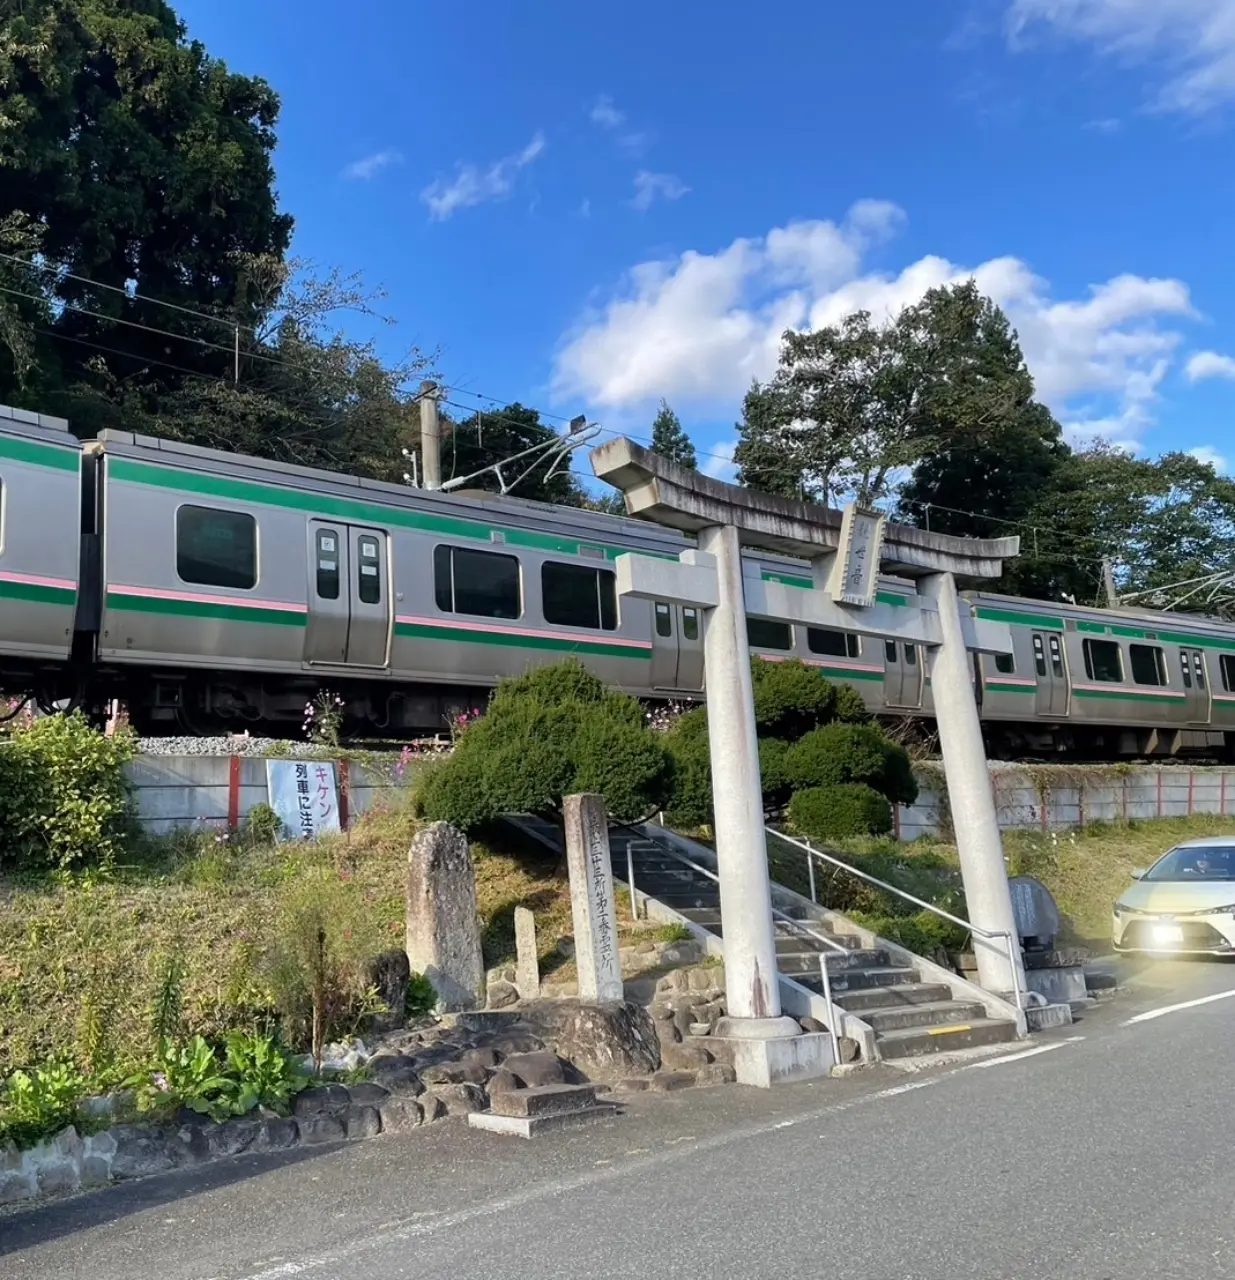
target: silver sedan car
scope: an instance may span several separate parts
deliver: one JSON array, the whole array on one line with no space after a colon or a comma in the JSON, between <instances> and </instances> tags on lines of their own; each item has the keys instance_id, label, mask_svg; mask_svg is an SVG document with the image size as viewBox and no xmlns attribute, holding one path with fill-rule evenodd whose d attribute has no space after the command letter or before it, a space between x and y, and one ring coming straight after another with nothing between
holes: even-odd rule
<instances>
[{"instance_id":1,"label":"silver sedan car","mask_svg":"<svg viewBox=\"0 0 1235 1280\"><path fill-rule=\"evenodd\" d=\"M1147 870L1133 873L1134 884L1122 894L1113 911L1113 945L1118 952L1235 955L1235 837L1209 837L1186 841L1167 852Z\"/></svg>"}]
</instances>

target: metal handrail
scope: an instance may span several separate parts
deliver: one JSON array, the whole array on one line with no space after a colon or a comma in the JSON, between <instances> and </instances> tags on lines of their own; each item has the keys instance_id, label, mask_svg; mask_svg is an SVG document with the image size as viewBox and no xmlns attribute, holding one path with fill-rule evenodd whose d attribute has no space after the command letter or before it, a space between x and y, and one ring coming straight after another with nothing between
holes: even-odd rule
<instances>
[{"instance_id":1,"label":"metal handrail","mask_svg":"<svg viewBox=\"0 0 1235 1280\"><path fill-rule=\"evenodd\" d=\"M954 915L899 888L858 869L840 859L816 849L808 843L796 839L771 827L765 827L765 833L773 835L789 844L806 852L813 900L817 906L812 858L817 858L920 907L925 910L987 940L1003 939L1006 945L1017 1010L1024 1009L1019 967L1015 953L1015 934L1008 931L986 929Z\"/></svg>"},{"instance_id":2,"label":"metal handrail","mask_svg":"<svg viewBox=\"0 0 1235 1280\"><path fill-rule=\"evenodd\" d=\"M829 1010L828 1027L835 1064L840 1065L839 1047L834 1014L835 1006L832 1001L830 975L826 961L826 954L820 953L821 978L824 998ZM719 885L720 881L718 875L670 845L644 833L639 833L639 838L646 840L659 850ZM772 906L771 911L773 918L792 925L794 929L842 955L848 955L848 950L832 939L815 931L801 921ZM633 856L628 838L627 848L628 882L633 906L636 894L634 882ZM615 824L623 827L628 831L635 830L622 824Z\"/></svg>"}]
</instances>

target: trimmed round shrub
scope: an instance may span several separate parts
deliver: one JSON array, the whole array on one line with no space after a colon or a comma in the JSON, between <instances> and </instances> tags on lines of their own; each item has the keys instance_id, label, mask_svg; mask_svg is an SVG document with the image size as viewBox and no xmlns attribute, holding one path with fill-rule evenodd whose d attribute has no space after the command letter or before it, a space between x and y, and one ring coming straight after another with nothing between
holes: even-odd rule
<instances>
[{"instance_id":1,"label":"trimmed round shrub","mask_svg":"<svg viewBox=\"0 0 1235 1280\"><path fill-rule=\"evenodd\" d=\"M788 758L791 748L789 743L777 738L763 738L758 742L761 783L765 807L781 807L787 802L792 789L792 781L788 768Z\"/></svg>"},{"instance_id":2,"label":"trimmed round shrub","mask_svg":"<svg viewBox=\"0 0 1235 1280\"><path fill-rule=\"evenodd\" d=\"M926 910L915 914L903 916L891 916L872 913L853 913L853 920L886 940L898 943L914 954L931 957L939 951L962 951L966 948L969 936L967 931Z\"/></svg>"},{"instance_id":3,"label":"trimmed round shrub","mask_svg":"<svg viewBox=\"0 0 1235 1280\"><path fill-rule=\"evenodd\" d=\"M834 721L853 724L865 724L870 722L872 717L857 689L850 685L840 684L833 687L835 695L833 713Z\"/></svg>"},{"instance_id":4,"label":"trimmed round shrub","mask_svg":"<svg viewBox=\"0 0 1235 1280\"><path fill-rule=\"evenodd\" d=\"M883 780L887 742L876 726L834 723L820 727L807 734L790 749L786 764L790 780L795 787L818 787L861 782L878 789Z\"/></svg>"},{"instance_id":5,"label":"trimmed round shrub","mask_svg":"<svg viewBox=\"0 0 1235 1280\"><path fill-rule=\"evenodd\" d=\"M907 750L899 744L889 742L885 743L885 762L883 778L883 785L878 788L893 803L912 804L916 801L919 793L918 785L912 769L912 764Z\"/></svg>"},{"instance_id":6,"label":"trimmed round shrub","mask_svg":"<svg viewBox=\"0 0 1235 1280\"><path fill-rule=\"evenodd\" d=\"M575 743L573 780L570 785L570 792L595 792L604 795L610 814L619 821L633 821L647 817L665 804L671 793L672 759L662 737L644 727L642 723L632 725L619 717L584 717Z\"/></svg>"},{"instance_id":7,"label":"trimmed round shrub","mask_svg":"<svg viewBox=\"0 0 1235 1280\"><path fill-rule=\"evenodd\" d=\"M756 658L752 662L752 677L756 723L759 736L792 741L833 718L836 690L817 668L807 666L799 659L771 662Z\"/></svg>"},{"instance_id":8,"label":"trimmed round shrub","mask_svg":"<svg viewBox=\"0 0 1235 1280\"><path fill-rule=\"evenodd\" d=\"M713 801L710 766L710 752L705 712L698 710L683 716L673 730L662 738L672 760L671 792L667 804L668 816L675 825L692 829L713 823Z\"/></svg>"},{"instance_id":9,"label":"trimmed round shrub","mask_svg":"<svg viewBox=\"0 0 1235 1280\"><path fill-rule=\"evenodd\" d=\"M886 799L872 788L863 784L847 783L829 786L805 788L794 793L789 803L789 821L795 829L806 836L823 840L885 834L892 830L893 820L891 807Z\"/></svg>"}]
</instances>

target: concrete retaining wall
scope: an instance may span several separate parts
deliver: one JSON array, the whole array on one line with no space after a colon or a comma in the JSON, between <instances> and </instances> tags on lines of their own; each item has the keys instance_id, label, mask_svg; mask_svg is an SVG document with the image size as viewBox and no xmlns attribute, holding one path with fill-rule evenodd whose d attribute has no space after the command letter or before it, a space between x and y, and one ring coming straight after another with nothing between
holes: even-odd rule
<instances>
[{"instance_id":1,"label":"concrete retaining wall","mask_svg":"<svg viewBox=\"0 0 1235 1280\"><path fill-rule=\"evenodd\" d=\"M993 763L991 774L1000 826L1005 830L1068 830L1096 821L1144 820L1200 814L1229 815L1235 818L1235 768L1188 766L1133 766L1123 771L1104 766L1035 766L1029 768ZM930 782L920 778L921 791L917 804L896 808L897 834L901 841L940 835L948 826L943 798Z\"/></svg>"},{"instance_id":2,"label":"concrete retaining wall","mask_svg":"<svg viewBox=\"0 0 1235 1280\"><path fill-rule=\"evenodd\" d=\"M268 802L265 759L252 757L144 755L136 758L127 769L134 788L139 823L152 833L161 834L178 828L211 827L223 829L239 827L252 809ZM334 762L333 766L340 795L340 814L344 822L373 807L397 797L414 771L414 765L400 782L354 762Z\"/></svg>"}]
</instances>

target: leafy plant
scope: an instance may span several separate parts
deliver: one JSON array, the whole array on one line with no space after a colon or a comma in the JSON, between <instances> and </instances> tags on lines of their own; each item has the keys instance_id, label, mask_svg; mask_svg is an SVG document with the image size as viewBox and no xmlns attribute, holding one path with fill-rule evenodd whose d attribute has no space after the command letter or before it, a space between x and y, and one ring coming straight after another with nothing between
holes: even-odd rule
<instances>
[{"instance_id":1,"label":"leafy plant","mask_svg":"<svg viewBox=\"0 0 1235 1280\"><path fill-rule=\"evenodd\" d=\"M656 931L656 940L665 943L675 943L691 941L694 936L689 928L684 923L674 922L659 927Z\"/></svg>"},{"instance_id":2,"label":"leafy plant","mask_svg":"<svg viewBox=\"0 0 1235 1280\"><path fill-rule=\"evenodd\" d=\"M33 1146L77 1121L80 1103L87 1090L87 1080L70 1060L61 1057L30 1071L14 1071L0 1092L0 1143L9 1138L21 1149Z\"/></svg>"},{"instance_id":3,"label":"leafy plant","mask_svg":"<svg viewBox=\"0 0 1235 1280\"><path fill-rule=\"evenodd\" d=\"M319 745L335 749L339 747L345 712L345 704L342 698L326 690L321 690L315 699L306 704L303 730L311 741Z\"/></svg>"},{"instance_id":4,"label":"leafy plant","mask_svg":"<svg viewBox=\"0 0 1235 1280\"><path fill-rule=\"evenodd\" d=\"M438 1003L438 994L429 979L423 974L413 972L409 978L405 1003L405 1015L409 1018L420 1017L431 1013Z\"/></svg>"},{"instance_id":5,"label":"leafy plant","mask_svg":"<svg viewBox=\"0 0 1235 1280\"><path fill-rule=\"evenodd\" d=\"M249 812L245 820L244 834L248 843L255 846L271 846L284 834L284 823L273 807L265 803L260 803Z\"/></svg>"},{"instance_id":6,"label":"leafy plant","mask_svg":"<svg viewBox=\"0 0 1235 1280\"><path fill-rule=\"evenodd\" d=\"M130 788L123 768L133 755L133 739L125 733L107 737L92 728L81 714L47 716L15 729L0 755L0 867L7 863L22 869L46 866L68 868L87 862L109 865L115 861L130 819Z\"/></svg>"},{"instance_id":7,"label":"leafy plant","mask_svg":"<svg viewBox=\"0 0 1235 1280\"><path fill-rule=\"evenodd\" d=\"M233 1113L244 1114L258 1106L284 1111L293 1095L307 1087L311 1081L272 1036L236 1032L228 1037L226 1045L226 1064L234 1080L228 1092Z\"/></svg>"},{"instance_id":8,"label":"leafy plant","mask_svg":"<svg viewBox=\"0 0 1235 1280\"><path fill-rule=\"evenodd\" d=\"M809 787L794 793L789 806L789 819L795 829L805 835L820 839L838 839L855 836L881 834L891 831L893 826L891 807L884 797L870 787L860 783L844 783L830 786Z\"/></svg>"}]
</instances>

